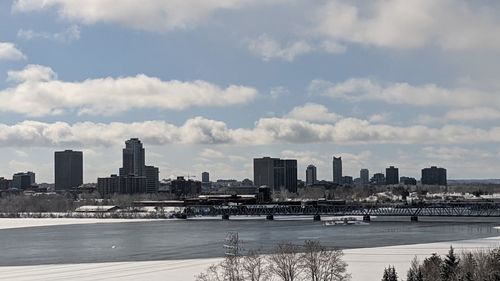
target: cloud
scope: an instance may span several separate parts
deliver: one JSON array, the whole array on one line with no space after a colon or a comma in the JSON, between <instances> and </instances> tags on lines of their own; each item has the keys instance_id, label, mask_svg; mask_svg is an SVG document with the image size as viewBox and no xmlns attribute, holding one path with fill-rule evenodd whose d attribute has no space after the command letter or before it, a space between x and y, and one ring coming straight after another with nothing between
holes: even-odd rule
<instances>
[{"instance_id":1,"label":"cloud","mask_svg":"<svg viewBox=\"0 0 500 281\"><path fill-rule=\"evenodd\" d=\"M335 113L329 112L328 108L323 105L314 103L306 103L305 105L301 106L294 107L286 116L286 117L294 119L307 121L326 122L333 122L337 121L343 117Z\"/></svg>"},{"instance_id":2,"label":"cloud","mask_svg":"<svg viewBox=\"0 0 500 281\"><path fill-rule=\"evenodd\" d=\"M118 24L124 26L136 29L155 31L162 31L176 29L183 29L195 26L218 11L225 10L238 9L252 3L252 1L244 0L171 0L167 1L149 0L138 1L134 0L111 0L89 1L45 0L46 1L32 0L18 0L13 3L12 10L15 12L29 12L38 11L50 8L56 9L59 17L66 20L88 25L102 23Z\"/></svg>"},{"instance_id":3,"label":"cloud","mask_svg":"<svg viewBox=\"0 0 500 281\"><path fill-rule=\"evenodd\" d=\"M291 62L298 56L311 52L313 48L310 44L305 41L296 41L288 43L286 46L282 46L278 41L266 34L262 34L256 39L249 41L248 48L252 53L260 57L265 61L269 61L273 59L279 59Z\"/></svg>"},{"instance_id":4,"label":"cloud","mask_svg":"<svg viewBox=\"0 0 500 281\"><path fill-rule=\"evenodd\" d=\"M7 147L56 147L67 146L88 148L98 146L108 146L120 144L126 139L137 136L150 145L184 144L189 145L195 144L260 145L292 143L333 143L339 145L379 144L387 143L404 144L459 144L496 143L500 142L500 127L493 127L486 130L468 126L454 126L450 125L439 128L431 128L423 126L415 126L403 127L379 124L372 124L368 121L351 118L345 118L333 124L321 124L286 118L262 118L258 120L253 128L229 128L225 122L200 117L187 119L183 125L177 126L160 120L129 123L116 122L108 123L81 122L73 124L62 122L49 123L34 121L25 121L12 125L0 124L0 146ZM220 155L213 151L204 151L214 156Z\"/></svg>"},{"instance_id":5,"label":"cloud","mask_svg":"<svg viewBox=\"0 0 500 281\"><path fill-rule=\"evenodd\" d=\"M215 158L215 160L219 160L223 159L224 160L228 160L233 162L238 161L244 161L248 159L238 155L230 155L221 151L213 149L208 148L204 148L199 154L199 155L203 161L204 160L208 162L212 162Z\"/></svg>"},{"instance_id":6,"label":"cloud","mask_svg":"<svg viewBox=\"0 0 500 281\"><path fill-rule=\"evenodd\" d=\"M270 93L271 98L276 100L284 96L288 96L290 93L290 91L284 87L282 86L277 86L279 87L275 87L271 88Z\"/></svg>"},{"instance_id":7,"label":"cloud","mask_svg":"<svg viewBox=\"0 0 500 281\"><path fill-rule=\"evenodd\" d=\"M310 83L309 88L310 94L327 96L336 99L342 99L353 102L366 101L380 101L391 104L402 104L425 107L430 106L466 107L481 106L495 106L500 108L500 99L497 94L468 88L452 88L452 89L440 87L434 84L427 84L415 86L407 83L380 83L376 80L364 78L354 78L338 83L333 83L322 80L314 80Z\"/></svg>"},{"instance_id":8,"label":"cloud","mask_svg":"<svg viewBox=\"0 0 500 281\"><path fill-rule=\"evenodd\" d=\"M20 50L16 48L15 44L7 42L0 42L0 60L20 60L25 59L27 58Z\"/></svg>"},{"instance_id":9,"label":"cloud","mask_svg":"<svg viewBox=\"0 0 500 281\"><path fill-rule=\"evenodd\" d=\"M445 118L448 120L468 121L487 120L500 120L500 110L495 109L486 107L478 107L476 108L470 108L451 111L446 114Z\"/></svg>"},{"instance_id":10,"label":"cloud","mask_svg":"<svg viewBox=\"0 0 500 281\"><path fill-rule=\"evenodd\" d=\"M223 88L208 82L200 80L186 82L174 80L166 81L140 74L129 77L90 79L79 82L69 82L58 80L56 74L51 68L38 65L29 65L22 70L18 71L9 71L7 81L18 83L11 87L0 91L0 99L4 102L0 103L0 111L9 112L14 112L30 116L43 116L60 114L67 110L77 110L79 114L100 115L109 115L135 109L165 109L180 110L191 107L216 106L227 106L248 103L257 96L257 89L237 85L233 85ZM24 106L10 106L13 104L21 104Z\"/></svg>"},{"instance_id":11,"label":"cloud","mask_svg":"<svg viewBox=\"0 0 500 281\"><path fill-rule=\"evenodd\" d=\"M37 32L31 29L18 29L17 37L25 40L42 39L50 40L59 42L68 43L80 39L80 30L79 26L75 25L71 25L71 26L60 32L53 33L45 32Z\"/></svg>"},{"instance_id":12,"label":"cloud","mask_svg":"<svg viewBox=\"0 0 500 281\"><path fill-rule=\"evenodd\" d=\"M493 1L488 3L482 2L479 6L474 2L462 0L445 0L441 1L427 0L417 0L413 1L401 0L377 0L366 3L362 1L347 1L333 0L326 3L316 8L314 32L335 42L346 42L372 46L401 49L421 48L427 46L435 46L447 50L487 49L500 50L500 23L497 3Z\"/></svg>"},{"instance_id":13,"label":"cloud","mask_svg":"<svg viewBox=\"0 0 500 281\"><path fill-rule=\"evenodd\" d=\"M447 161L456 160L479 159L486 159L496 157L491 153L478 149L469 149L455 146L451 147L436 147L430 146L428 147L423 147L422 151L425 157L432 159L447 160Z\"/></svg>"}]
</instances>

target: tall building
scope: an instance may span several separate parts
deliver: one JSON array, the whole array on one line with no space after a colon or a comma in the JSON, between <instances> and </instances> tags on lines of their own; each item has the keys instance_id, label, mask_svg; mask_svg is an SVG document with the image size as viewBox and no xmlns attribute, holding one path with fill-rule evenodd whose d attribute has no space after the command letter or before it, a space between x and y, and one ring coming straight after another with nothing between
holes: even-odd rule
<instances>
[{"instance_id":1,"label":"tall building","mask_svg":"<svg viewBox=\"0 0 500 281\"><path fill-rule=\"evenodd\" d=\"M333 183L338 185L342 184L342 161L341 157L333 157L333 163L332 161L333 171Z\"/></svg>"},{"instance_id":2,"label":"tall building","mask_svg":"<svg viewBox=\"0 0 500 281\"><path fill-rule=\"evenodd\" d=\"M390 168L386 168L386 184L388 185L392 185L399 184L399 169L393 166L388 167Z\"/></svg>"},{"instance_id":3,"label":"tall building","mask_svg":"<svg viewBox=\"0 0 500 281\"><path fill-rule=\"evenodd\" d=\"M254 158L254 183L256 187L267 186L273 191L279 191L283 188L293 193L297 192L297 160L265 157L263 158Z\"/></svg>"},{"instance_id":4,"label":"tall building","mask_svg":"<svg viewBox=\"0 0 500 281\"><path fill-rule=\"evenodd\" d=\"M317 168L313 165L309 165L306 170L306 186L310 186L314 185L317 181Z\"/></svg>"},{"instance_id":5,"label":"tall building","mask_svg":"<svg viewBox=\"0 0 500 281\"><path fill-rule=\"evenodd\" d=\"M202 183L209 183L210 181L209 172L202 172Z\"/></svg>"},{"instance_id":6,"label":"tall building","mask_svg":"<svg viewBox=\"0 0 500 281\"><path fill-rule=\"evenodd\" d=\"M12 179L11 186L12 188L21 189L25 189L29 188L33 185L35 184L35 173L31 172L27 172L25 173L18 173L14 174Z\"/></svg>"},{"instance_id":7,"label":"tall building","mask_svg":"<svg viewBox=\"0 0 500 281\"><path fill-rule=\"evenodd\" d=\"M421 182L424 185L443 185L443 186L447 185L447 173L446 169L442 168L439 168L435 166L430 167L432 168L426 168L422 169L422 173Z\"/></svg>"},{"instance_id":8,"label":"tall building","mask_svg":"<svg viewBox=\"0 0 500 281\"><path fill-rule=\"evenodd\" d=\"M146 193L157 193L159 188L159 168L152 166L145 166L146 187Z\"/></svg>"},{"instance_id":9,"label":"tall building","mask_svg":"<svg viewBox=\"0 0 500 281\"><path fill-rule=\"evenodd\" d=\"M371 179L371 183L375 184L376 185L385 185L386 181L385 176L383 173L375 173Z\"/></svg>"},{"instance_id":10,"label":"tall building","mask_svg":"<svg viewBox=\"0 0 500 281\"><path fill-rule=\"evenodd\" d=\"M369 184L369 170L367 169L361 169L360 172L360 180L362 185L366 185Z\"/></svg>"},{"instance_id":11,"label":"tall building","mask_svg":"<svg viewBox=\"0 0 500 281\"><path fill-rule=\"evenodd\" d=\"M145 151L141 142L138 138L131 138L125 142L126 147L123 150L123 166L120 170L120 176L126 176L130 175L141 176L145 176Z\"/></svg>"},{"instance_id":12,"label":"tall building","mask_svg":"<svg viewBox=\"0 0 500 281\"><path fill-rule=\"evenodd\" d=\"M54 162L55 184L55 190L64 190L77 187L83 184L83 153L80 151L66 150L64 151L56 151L54 155Z\"/></svg>"},{"instance_id":13,"label":"tall building","mask_svg":"<svg viewBox=\"0 0 500 281\"><path fill-rule=\"evenodd\" d=\"M120 193L120 179L121 177L114 174L109 177L101 178L97 178L97 190L101 195L102 196L106 197L113 194L118 193Z\"/></svg>"}]
</instances>

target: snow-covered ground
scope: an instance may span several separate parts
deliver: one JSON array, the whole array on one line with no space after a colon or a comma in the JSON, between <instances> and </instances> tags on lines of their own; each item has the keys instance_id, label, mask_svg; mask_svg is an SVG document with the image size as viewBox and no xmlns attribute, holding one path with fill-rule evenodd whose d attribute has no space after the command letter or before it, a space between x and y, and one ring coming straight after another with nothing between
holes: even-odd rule
<instances>
[{"instance_id":1,"label":"snow-covered ground","mask_svg":"<svg viewBox=\"0 0 500 281\"><path fill-rule=\"evenodd\" d=\"M194 259L190 260L149 261L141 262L122 262L75 264L24 266L18 266L0 267L0 280L35 280L40 281L47 280L75 280L79 281L102 280L151 280L193 281L195 275L201 272L211 264L217 263L220 259ZM394 265L401 277L405 277L410 261L416 256L421 260L433 253L445 255L451 244L458 251L500 247L500 236L492 238L447 242L385 247L356 249L346 250L344 259L349 263L349 272L352 273L352 281L361 281L380 280L385 266ZM83 219L0 219L0 228L6 228L70 224L126 222L141 220Z\"/></svg>"},{"instance_id":2,"label":"snow-covered ground","mask_svg":"<svg viewBox=\"0 0 500 281\"><path fill-rule=\"evenodd\" d=\"M0 229L22 228L27 227L51 226L60 225L83 224L108 223L133 222L156 221L159 219L105 219L83 218L0 218Z\"/></svg>"}]
</instances>

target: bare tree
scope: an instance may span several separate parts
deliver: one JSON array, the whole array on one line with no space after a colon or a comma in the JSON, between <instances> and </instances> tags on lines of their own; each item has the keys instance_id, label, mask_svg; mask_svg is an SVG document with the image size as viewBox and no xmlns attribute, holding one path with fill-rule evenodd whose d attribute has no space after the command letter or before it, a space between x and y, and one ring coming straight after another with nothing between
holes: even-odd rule
<instances>
[{"instance_id":1,"label":"bare tree","mask_svg":"<svg viewBox=\"0 0 500 281\"><path fill-rule=\"evenodd\" d=\"M260 255L258 251L251 251L242 259L241 264L242 269L245 280L252 281L261 281L268 280L270 276L269 272L266 271L266 261L264 257Z\"/></svg>"},{"instance_id":2,"label":"bare tree","mask_svg":"<svg viewBox=\"0 0 500 281\"><path fill-rule=\"evenodd\" d=\"M277 276L280 280L285 281L297 281L302 271L300 259L301 255L299 246L293 244L288 242L284 242L278 244L274 250L273 254L269 255L270 272Z\"/></svg>"},{"instance_id":3,"label":"bare tree","mask_svg":"<svg viewBox=\"0 0 500 281\"><path fill-rule=\"evenodd\" d=\"M303 267L307 280L316 281L341 281L350 280L350 276L347 272L347 263L342 260L343 254L342 250L328 250L317 241L313 241L307 240L304 245L304 252L301 258Z\"/></svg>"},{"instance_id":4,"label":"bare tree","mask_svg":"<svg viewBox=\"0 0 500 281\"><path fill-rule=\"evenodd\" d=\"M223 275L220 269L220 264L216 265L212 265L207 269L205 273L200 273L199 275L195 276L195 280L198 281L224 281L226 280Z\"/></svg>"}]
</instances>

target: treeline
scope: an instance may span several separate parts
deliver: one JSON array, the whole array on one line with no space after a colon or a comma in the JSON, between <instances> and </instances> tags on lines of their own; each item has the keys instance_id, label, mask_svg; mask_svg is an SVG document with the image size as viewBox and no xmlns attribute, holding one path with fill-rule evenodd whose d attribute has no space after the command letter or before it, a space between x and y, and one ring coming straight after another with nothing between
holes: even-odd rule
<instances>
[{"instance_id":1,"label":"treeline","mask_svg":"<svg viewBox=\"0 0 500 281\"><path fill-rule=\"evenodd\" d=\"M196 276L196 281L268 281L272 280L287 281L346 281L351 279L351 275L347 273L347 264L343 259L343 252L340 250L329 250L324 247L317 241L305 241L304 245L297 245L285 242L277 245L270 254L263 255L255 251L250 251L246 256L239 255L237 251L239 247L237 242L226 246L228 252L223 261L218 264L210 266L205 272Z\"/></svg>"},{"instance_id":2,"label":"treeline","mask_svg":"<svg viewBox=\"0 0 500 281\"><path fill-rule=\"evenodd\" d=\"M489 250L479 250L472 252L466 251L456 255L454 250L451 246L448 254L443 258L436 254L434 254L420 262L415 257L412 261L406 276L406 281L500 281L500 248ZM384 270L382 281L398 281L398 275L394 267L390 266Z\"/></svg>"}]
</instances>

